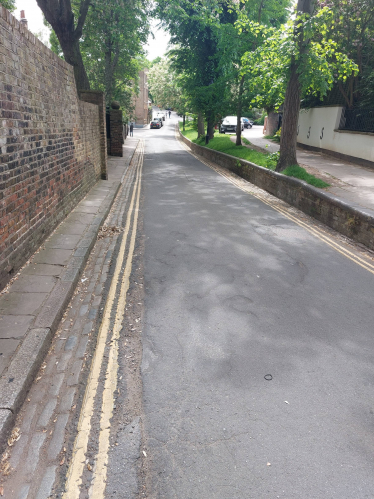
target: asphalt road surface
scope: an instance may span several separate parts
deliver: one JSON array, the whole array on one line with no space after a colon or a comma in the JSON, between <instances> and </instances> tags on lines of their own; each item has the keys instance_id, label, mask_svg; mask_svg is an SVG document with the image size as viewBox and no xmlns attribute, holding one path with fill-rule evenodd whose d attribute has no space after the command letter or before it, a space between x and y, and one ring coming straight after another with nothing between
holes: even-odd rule
<instances>
[{"instance_id":1,"label":"asphalt road surface","mask_svg":"<svg viewBox=\"0 0 374 499\"><path fill-rule=\"evenodd\" d=\"M318 237L256 198L241 190L187 152L176 139L171 123L162 129L144 132L146 143L143 178L145 251L144 262L145 306L142 367L144 436L149 457L148 480L149 497L160 499L233 499L374 498L374 370L373 273Z\"/></svg>"},{"instance_id":2,"label":"asphalt road surface","mask_svg":"<svg viewBox=\"0 0 374 499\"><path fill-rule=\"evenodd\" d=\"M374 256L277 199L236 176L192 155L175 136L176 115L159 130L137 129L125 145L131 152L120 191L105 224L107 229L100 235L39 373L18 416L16 426L0 464L0 495L7 499L301 499L374 499L374 315L373 310Z\"/></svg>"}]
</instances>

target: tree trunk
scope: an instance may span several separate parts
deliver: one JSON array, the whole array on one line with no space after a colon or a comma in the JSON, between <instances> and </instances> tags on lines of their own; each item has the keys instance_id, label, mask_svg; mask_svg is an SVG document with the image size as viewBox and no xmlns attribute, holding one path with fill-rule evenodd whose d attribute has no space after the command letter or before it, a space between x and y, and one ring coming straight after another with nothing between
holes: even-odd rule
<instances>
[{"instance_id":1,"label":"tree trunk","mask_svg":"<svg viewBox=\"0 0 374 499\"><path fill-rule=\"evenodd\" d=\"M57 33L56 34L59 39L62 50L64 55L65 61L69 64L73 66L74 73L77 90L90 90L90 85L84 65L79 45L79 40L71 41L67 41L60 39Z\"/></svg>"},{"instance_id":2,"label":"tree trunk","mask_svg":"<svg viewBox=\"0 0 374 499\"><path fill-rule=\"evenodd\" d=\"M301 95L299 79L296 62L293 62L291 66L291 73L289 82L287 87L284 105L284 109L282 125L282 130L280 146L280 157L276 169L279 172L283 170L289 166L297 164L296 152L297 138L297 129L300 106Z\"/></svg>"},{"instance_id":3,"label":"tree trunk","mask_svg":"<svg viewBox=\"0 0 374 499\"><path fill-rule=\"evenodd\" d=\"M66 62L73 66L77 90L89 90L90 86L80 50L80 40L82 36L82 31L91 2L91 0L80 0L78 21L75 23L70 0L61 0L52 2L51 0L37 0L38 5L42 11L46 19L52 27L59 41Z\"/></svg>"},{"instance_id":4,"label":"tree trunk","mask_svg":"<svg viewBox=\"0 0 374 499\"><path fill-rule=\"evenodd\" d=\"M183 131L185 131L185 118L186 118L185 114L183 114Z\"/></svg>"},{"instance_id":5,"label":"tree trunk","mask_svg":"<svg viewBox=\"0 0 374 499\"><path fill-rule=\"evenodd\" d=\"M279 119L279 115L272 110L267 109L267 116L268 114L267 125L266 134L272 136L275 134L278 129Z\"/></svg>"},{"instance_id":6,"label":"tree trunk","mask_svg":"<svg viewBox=\"0 0 374 499\"><path fill-rule=\"evenodd\" d=\"M287 87L284 104L284 110L282 124L282 132L280 146L280 157L276 169L279 173L289 166L297 164L296 152L297 138L297 129L299 116L301 97L301 87L299 77L300 62L308 50L308 41L304 41L303 28L298 25L300 21L296 18L294 33L297 41L299 52L299 56L297 60L293 55L290 70L290 78ZM298 0L297 9L297 15L304 14L312 14L315 6L315 0Z\"/></svg>"},{"instance_id":7,"label":"tree trunk","mask_svg":"<svg viewBox=\"0 0 374 499\"><path fill-rule=\"evenodd\" d=\"M203 116L201 112L199 112L198 115L198 138L200 138L204 136L204 121Z\"/></svg>"},{"instance_id":8,"label":"tree trunk","mask_svg":"<svg viewBox=\"0 0 374 499\"><path fill-rule=\"evenodd\" d=\"M214 112L210 111L209 110L206 114L207 123L206 142L207 143L212 139L214 138Z\"/></svg>"},{"instance_id":9,"label":"tree trunk","mask_svg":"<svg viewBox=\"0 0 374 499\"><path fill-rule=\"evenodd\" d=\"M236 139L236 143L237 147L242 145L241 138L241 125L242 103L242 97L244 90L244 79L245 79L244 75L243 75L240 81L239 88L238 100L237 111L237 120Z\"/></svg>"}]
</instances>

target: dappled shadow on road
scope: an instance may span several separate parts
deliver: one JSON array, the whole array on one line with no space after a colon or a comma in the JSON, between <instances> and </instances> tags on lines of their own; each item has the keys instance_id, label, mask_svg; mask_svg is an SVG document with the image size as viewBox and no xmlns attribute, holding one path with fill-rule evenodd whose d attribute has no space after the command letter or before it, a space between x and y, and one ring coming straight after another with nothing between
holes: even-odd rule
<instances>
[{"instance_id":1,"label":"dappled shadow on road","mask_svg":"<svg viewBox=\"0 0 374 499\"><path fill-rule=\"evenodd\" d=\"M161 161L154 164L145 163L145 231L149 237L146 242L146 329L144 368L147 397L153 390L157 395L157 403L145 404L149 412L160 410L160 417L171 417L174 439L177 433L185 446L180 459L174 456L174 472L178 474L190 445L216 439L218 428L225 424L230 431L237 469L230 459L228 466L234 475L246 472L245 457L251 437L251 456L267 461L267 455L282 464L281 473L288 477L307 454L309 470L297 468L305 481L323 489L327 475L335 488L347 496L345 473L335 462L352 462L358 481L370 477L368 462L360 468L360 454L368 452L373 444L369 402L374 382L374 340L371 309L373 276L267 205L238 189L184 151L160 154ZM256 494L278 490L274 476L269 478L263 491L259 484ZM197 463L207 471L205 450ZM302 487L295 487L295 492L286 497L302 497ZM237 447L244 438L246 451ZM271 382L264 379L266 374L272 374ZM173 439L167 429L165 440ZM252 472L260 472L255 462ZM235 438L241 431L247 437Z\"/></svg>"}]
</instances>

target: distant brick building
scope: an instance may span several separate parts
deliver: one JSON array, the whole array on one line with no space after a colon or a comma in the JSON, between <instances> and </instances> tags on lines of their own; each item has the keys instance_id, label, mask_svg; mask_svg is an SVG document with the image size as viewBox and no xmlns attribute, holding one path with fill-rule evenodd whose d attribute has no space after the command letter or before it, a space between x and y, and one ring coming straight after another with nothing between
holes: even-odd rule
<instances>
[{"instance_id":1,"label":"distant brick building","mask_svg":"<svg viewBox=\"0 0 374 499\"><path fill-rule=\"evenodd\" d=\"M149 101L148 89L147 80L147 70L142 70L139 74L139 95L135 99L135 126L143 126L149 123L148 103Z\"/></svg>"}]
</instances>

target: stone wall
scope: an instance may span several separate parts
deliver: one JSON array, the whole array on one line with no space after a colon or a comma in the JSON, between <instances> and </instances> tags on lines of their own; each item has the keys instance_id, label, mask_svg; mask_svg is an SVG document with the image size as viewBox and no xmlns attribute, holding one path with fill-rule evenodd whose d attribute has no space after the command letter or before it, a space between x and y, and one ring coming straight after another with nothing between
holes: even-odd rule
<instances>
[{"instance_id":1,"label":"stone wall","mask_svg":"<svg viewBox=\"0 0 374 499\"><path fill-rule=\"evenodd\" d=\"M249 162L196 144L180 134L183 141L190 147L192 151L235 173L255 185L261 188L339 232L374 250L374 213L368 210L362 211L352 207L330 194L322 191L302 181L267 169Z\"/></svg>"},{"instance_id":2,"label":"stone wall","mask_svg":"<svg viewBox=\"0 0 374 499\"><path fill-rule=\"evenodd\" d=\"M78 100L72 67L63 61L46 47L13 17L4 7L0 7L0 144L1 148L0 161L0 289L18 269L19 269L57 225L85 195L93 184L102 176L102 158L100 144L100 119L99 106Z\"/></svg>"}]
</instances>

